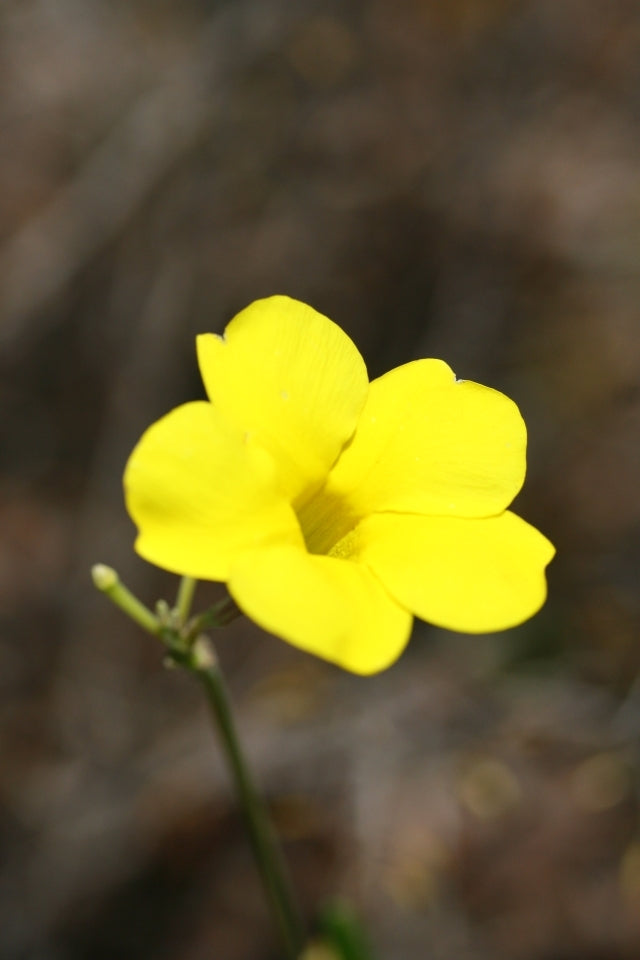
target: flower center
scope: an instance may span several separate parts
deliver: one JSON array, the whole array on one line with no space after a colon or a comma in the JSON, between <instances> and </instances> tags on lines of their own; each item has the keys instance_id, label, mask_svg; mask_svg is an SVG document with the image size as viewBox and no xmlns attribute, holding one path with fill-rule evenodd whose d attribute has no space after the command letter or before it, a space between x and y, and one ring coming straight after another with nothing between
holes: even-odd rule
<instances>
[{"instance_id":1,"label":"flower center","mask_svg":"<svg viewBox=\"0 0 640 960\"><path fill-rule=\"evenodd\" d=\"M331 554L343 538L354 529L359 519L346 499L322 487L307 500L294 507L308 552L312 554L327 555Z\"/></svg>"}]
</instances>

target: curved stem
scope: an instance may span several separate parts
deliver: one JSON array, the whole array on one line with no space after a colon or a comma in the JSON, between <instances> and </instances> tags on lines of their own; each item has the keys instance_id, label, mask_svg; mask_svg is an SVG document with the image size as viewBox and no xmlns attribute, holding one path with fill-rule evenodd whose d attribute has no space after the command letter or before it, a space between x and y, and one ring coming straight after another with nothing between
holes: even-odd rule
<instances>
[{"instance_id":1,"label":"curved stem","mask_svg":"<svg viewBox=\"0 0 640 960\"><path fill-rule=\"evenodd\" d=\"M227 596L217 603L202 613L194 617L187 625L187 632L190 637L194 638L203 631L213 628L219 628L227 625L242 614L237 606L231 596Z\"/></svg>"},{"instance_id":2,"label":"curved stem","mask_svg":"<svg viewBox=\"0 0 640 960\"><path fill-rule=\"evenodd\" d=\"M204 613L187 622L196 582L190 578L183 578L178 593L175 610L179 626L164 622L163 616L157 617L132 594L120 581L116 570L98 563L92 570L94 585L140 626L160 639L168 652L168 659L192 672L203 686L234 784L237 798L243 810L254 855L273 917L279 930L288 960L298 960L304 945L304 929L281 854L266 808L254 783L236 730L231 703L215 653L206 637L198 634L207 626L220 627L241 613L229 596Z\"/></svg>"},{"instance_id":3,"label":"curved stem","mask_svg":"<svg viewBox=\"0 0 640 960\"><path fill-rule=\"evenodd\" d=\"M197 580L191 577L183 576L180 581L176 601L175 609L178 617L178 621L181 626L186 622L189 616L197 582Z\"/></svg>"},{"instance_id":4,"label":"curved stem","mask_svg":"<svg viewBox=\"0 0 640 960\"><path fill-rule=\"evenodd\" d=\"M266 809L253 781L236 730L231 703L224 679L212 650L201 637L189 658L188 666L202 684L219 733L222 746L235 784L237 796L244 812L252 848L273 916L279 929L288 960L297 960L304 946L303 926L286 870Z\"/></svg>"},{"instance_id":5,"label":"curved stem","mask_svg":"<svg viewBox=\"0 0 640 960\"><path fill-rule=\"evenodd\" d=\"M162 628L160 622L150 609L145 606L129 589L122 584L117 573L114 569L103 564L97 564L92 567L92 576L94 585L128 616L142 628L153 635L160 636Z\"/></svg>"}]
</instances>

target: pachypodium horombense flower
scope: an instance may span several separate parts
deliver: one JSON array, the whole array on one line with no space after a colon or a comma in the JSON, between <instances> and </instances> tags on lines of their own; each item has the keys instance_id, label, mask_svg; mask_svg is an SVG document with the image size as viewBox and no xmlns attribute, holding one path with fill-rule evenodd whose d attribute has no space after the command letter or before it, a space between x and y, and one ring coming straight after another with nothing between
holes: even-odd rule
<instances>
[{"instance_id":1,"label":"pachypodium horombense flower","mask_svg":"<svg viewBox=\"0 0 640 960\"><path fill-rule=\"evenodd\" d=\"M414 616L439 626L473 634L501 630L523 622L539 609L546 597L545 569L555 550L542 534L507 509L523 484L526 465L526 429L516 405L500 392L456 377L444 361L426 358L405 364L369 383L363 359L352 341L337 325L302 302L278 295L252 303L229 323L223 336L204 334L197 338L198 361L209 400L182 404L146 430L132 454L125 470L126 502L138 530L136 551L152 563L179 574L224 583L240 609L263 628L305 650L363 675L389 667L407 644Z\"/></svg>"}]
</instances>

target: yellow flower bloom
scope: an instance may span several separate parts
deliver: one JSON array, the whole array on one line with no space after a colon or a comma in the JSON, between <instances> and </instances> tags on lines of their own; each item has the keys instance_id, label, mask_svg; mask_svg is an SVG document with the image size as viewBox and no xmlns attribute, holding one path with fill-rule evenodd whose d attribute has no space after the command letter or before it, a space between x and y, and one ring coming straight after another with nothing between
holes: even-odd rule
<instances>
[{"instance_id":1,"label":"yellow flower bloom","mask_svg":"<svg viewBox=\"0 0 640 960\"><path fill-rule=\"evenodd\" d=\"M183 404L150 427L135 448L125 470L126 503L139 532L135 545L139 555L167 570L201 579L225 581L238 606L260 626L299 647L357 673L370 674L386 668L400 655L409 637L414 615L441 627L473 633L501 630L524 621L538 610L547 596L544 570L555 550L542 534L506 509L521 487L525 473L526 428L515 404L498 391L457 379L444 361L426 359L408 363L369 383L364 363L355 345L337 325L301 302L277 296L253 303L232 320L222 337L206 333L197 339L199 364L209 400Z\"/></svg>"}]
</instances>

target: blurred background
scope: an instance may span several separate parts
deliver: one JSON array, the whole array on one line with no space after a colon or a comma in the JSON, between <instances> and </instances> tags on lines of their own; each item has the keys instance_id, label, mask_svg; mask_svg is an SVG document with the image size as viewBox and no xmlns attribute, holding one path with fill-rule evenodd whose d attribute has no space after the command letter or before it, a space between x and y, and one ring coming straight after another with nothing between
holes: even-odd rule
<instances>
[{"instance_id":1,"label":"blurred background","mask_svg":"<svg viewBox=\"0 0 640 960\"><path fill-rule=\"evenodd\" d=\"M196 332L221 330L235 312L257 297L283 292L306 301L337 321L357 341L373 376L416 357L442 356L460 376L502 389L518 402L530 429L529 473L516 509L557 543L547 606L533 621L509 633L473 639L417 625L409 651L390 671L366 680L342 674L237 620L217 644L238 707L243 735L272 807L307 914L330 893L348 896L367 925L381 960L632 960L640 956L640 648L640 152L640 7L635 0L354 0L319 3L313 0L4 0L0 5L0 688L0 957L10 960L273 960L278 954L237 811L199 692L185 676L163 669L160 649L92 590L89 565L109 562L146 602L175 595L176 580L137 559L120 489L123 464L144 427L176 404L203 395L193 350ZM219 586L199 588L200 608L221 595Z\"/></svg>"}]
</instances>

